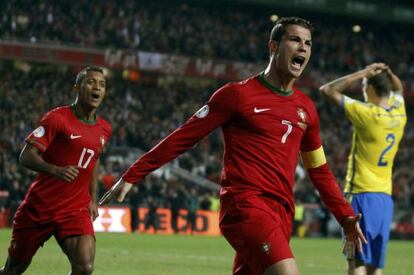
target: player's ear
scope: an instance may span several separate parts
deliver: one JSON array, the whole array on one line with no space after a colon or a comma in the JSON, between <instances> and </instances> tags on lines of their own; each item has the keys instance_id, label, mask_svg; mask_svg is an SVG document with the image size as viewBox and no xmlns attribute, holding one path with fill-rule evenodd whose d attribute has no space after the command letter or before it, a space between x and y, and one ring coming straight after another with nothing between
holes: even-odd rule
<instances>
[{"instance_id":1,"label":"player's ear","mask_svg":"<svg viewBox=\"0 0 414 275\"><path fill-rule=\"evenodd\" d=\"M80 85L76 84L73 86L73 91L76 91L74 92L79 93L80 89Z\"/></svg>"},{"instance_id":2,"label":"player's ear","mask_svg":"<svg viewBox=\"0 0 414 275\"><path fill-rule=\"evenodd\" d=\"M269 40L268 43L269 53L271 57L272 55L272 54L276 53L278 48L278 44L277 42L273 40Z\"/></svg>"}]
</instances>

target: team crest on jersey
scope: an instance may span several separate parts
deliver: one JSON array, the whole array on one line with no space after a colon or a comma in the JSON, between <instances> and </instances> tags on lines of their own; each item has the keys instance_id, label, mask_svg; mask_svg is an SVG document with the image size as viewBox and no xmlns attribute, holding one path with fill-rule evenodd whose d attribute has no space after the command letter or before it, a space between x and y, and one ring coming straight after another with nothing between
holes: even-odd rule
<instances>
[{"instance_id":1,"label":"team crest on jersey","mask_svg":"<svg viewBox=\"0 0 414 275\"><path fill-rule=\"evenodd\" d=\"M307 115L303 108L297 108L297 113L299 118L299 122L298 123L299 127L305 130L307 127Z\"/></svg>"},{"instance_id":2,"label":"team crest on jersey","mask_svg":"<svg viewBox=\"0 0 414 275\"><path fill-rule=\"evenodd\" d=\"M198 110L195 114L195 116L199 118L203 118L207 116L209 112L209 107L208 105L204 105L203 107Z\"/></svg>"},{"instance_id":3,"label":"team crest on jersey","mask_svg":"<svg viewBox=\"0 0 414 275\"><path fill-rule=\"evenodd\" d=\"M42 126L40 126L33 131L33 135L38 138L39 138L43 136L44 136L45 132L45 128Z\"/></svg>"},{"instance_id":4,"label":"team crest on jersey","mask_svg":"<svg viewBox=\"0 0 414 275\"><path fill-rule=\"evenodd\" d=\"M106 137L102 136L101 135L100 140L102 147L104 147L105 143L105 138Z\"/></svg>"},{"instance_id":5,"label":"team crest on jersey","mask_svg":"<svg viewBox=\"0 0 414 275\"><path fill-rule=\"evenodd\" d=\"M260 245L262 246L262 250L267 254L269 254L271 249L271 244L268 242L264 242Z\"/></svg>"}]
</instances>

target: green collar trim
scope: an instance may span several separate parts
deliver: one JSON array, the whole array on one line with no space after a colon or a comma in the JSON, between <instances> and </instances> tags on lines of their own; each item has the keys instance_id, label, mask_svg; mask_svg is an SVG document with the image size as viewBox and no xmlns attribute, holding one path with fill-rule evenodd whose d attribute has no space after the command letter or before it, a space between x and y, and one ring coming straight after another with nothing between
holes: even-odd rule
<instances>
[{"instance_id":1,"label":"green collar trim","mask_svg":"<svg viewBox=\"0 0 414 275\"><path fill-rule=\"evenodd\" d=\"M71 107L72 112L73 112L78 119L86 124L91 125L92 125L96 124L97 118L96 112L94 115L93 119L89 120L83 118L77 111L75 107L75 104L72 104Z\"/></svg>"},{"instance_id":2,"label":"green collar trim","mask_svg":"<svg viewBox=\"0 0 414 275\"><path fill-rule=\"evenodd\" d=\"M282 96L289 96L293 94L293 90L283 90L279 88L274 86L265 79L264 75L264 71L259 74L258 78L261 83L273 92L278 94Z\"/></svg>"}]
</instances>

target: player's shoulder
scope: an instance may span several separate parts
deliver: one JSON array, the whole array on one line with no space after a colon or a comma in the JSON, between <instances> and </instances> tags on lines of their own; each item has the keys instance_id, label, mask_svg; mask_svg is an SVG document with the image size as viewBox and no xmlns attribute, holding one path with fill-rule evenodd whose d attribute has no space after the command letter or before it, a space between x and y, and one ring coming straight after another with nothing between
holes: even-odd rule
<instances>
[{"instance_id":1,"label":"player's shoulder","mask_svg":"<svg viewBox=\"0 0 414 275\"><path fill-rule=\"evenodd\" d=\"M234 82L230 82L224 85L215 92L216 95L216 93L221 94L225 94L234 96L238 96L239 94L244 92L246 91L250 91L254 89L254 87L258 85L258 83L256 79L256 76L253 76L246 79L240 81Z\"/></svg>"},{"instance_id":2,"label":"player's shoulder","mask_svg":"<svg viewBox=\"0 0 414 275\"><path fill-rule=\"evenodd\" d=\"M404 105L405 104L403 95L395 92L391 92L389 99L389 101L390 105L394 108L398 108Z\"/></svg>"},{"instance_id":3,"label":"player's shoulder","mask_svg":"<svg viewBox=\"0 0 414 275\"><path fill-rule=\"evenodd\" d=\"M293 86L292 89L294 93L298 98L302 100L312 102L313 104L313 100L300 88L296 86Z\"/></svg>"},{"instance_id":4,"label":"player's shoulder","mask_svg":"<svg viewBox=\"0 0 414 275\"><path fill-rule=\"evenodd\" d=\"M352 98L346 95L342 95L342 97L341 106L347 110L351 110L356 111L369 113L367 112L376 112L378 108L379 107L374 104L369 102L362 101L354 98Z\"/></svg>"},{"instance_id":5,"label":"player's shoulder","mask_svg":"<svg viewBox=\"0 0 414 275\"><path fill-rule=\"evenodd\" d=\"M64 115L68 113L66 112L70 112L70 108L72 107L68 106L58 106L60 107L56 107L48 111L45 115L46 117L46 115L50 116L57 115Z\"/></svg>"},{"instance_id":6,"label":"player's shoulder","mask_svg":"<svg viewBox=\"0 0 414 275\"><path fill-rule=\"evenodd\" d=\"M98 120L97 122L104 130L104 131L108 133L108 135L111 135L112 131L112 127L109 121L103 117L102 116L98 116Z\"/></svg>"},{"instance_id":7,"label":"player's shoulder","mask_svg":"<svg viewBox=\"0 0 414 275\"><path fill-rule=\"evenodd\" d=\"M316 107L314 102L313 99L299 88L295 86L292 87L293 93L293 95L296 99L298 101L303 105L311 109L316 112Z\"/></svg>"},{"instance_id":8,"label":"player's shoulder","mask_svg":"<svg viewBox=\"0 0 414 275\"><path fill-rule=\"evenodd\" d=\"M105 118L101 116L98 117L98 122L103 128L112 129L112 127L109 121Z\"/></svg>"},{"instance_id":9,"label":"player's shoulder","mask_svg":"<svg viewBox=\"0 0 414 275\"><path fill-rule=\"evenodd\" d=\"M260 87L260 84L257 78L259 76L255 75L240 81L235 82L231 82L226 85L230 86L228 87L238 91L248 91L253 89L256 87Z\"/></svg>"},{"instance_id":10,"label":"player's shoulder","mask_svg":"<svg viewBox=\"0 0 414 275\"><path fill-rule=\"evenodd\" d=\"M70 111L70 106L60 106L52 109L45 113L41 118L42 121L48 120L49 121L53 120L55 121L64 119Z\"/></svg>"},{"instance_id":11,"label":"player's shoulder","mask_svg":"<svg viewBox=\"0 0 414 275\"><path fill-rule=\"evenodd\" d=\"M243 87L243 84L240 84L243 82L228 82L216 90L211 97L213 100L221 98L230 98L238 95L241 89L242 91Z\"/></svg>"}]
</instances>

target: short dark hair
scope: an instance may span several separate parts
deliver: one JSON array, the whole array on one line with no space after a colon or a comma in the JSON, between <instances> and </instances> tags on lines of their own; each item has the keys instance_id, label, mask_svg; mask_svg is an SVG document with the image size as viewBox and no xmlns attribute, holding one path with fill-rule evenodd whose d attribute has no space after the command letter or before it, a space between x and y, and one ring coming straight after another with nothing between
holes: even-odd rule
<instances>
[{"instance_id":1,"label":"short dark hair","mask_svg":"<svg viewBox=\"0 0 414 275\"><path fill-rule=\"evenodd\" d=\"M377 96L382 97L388 96L392 88L392 82L391 78L389 74L386 70L384 70L379 73L367 79L367 85L371 85L374 89Z\"/></svg>"},{"instance_id":2,"label":"short dark hair","mask_svg":"<svg viewBox=\"0 0 414 275\"><path fill-rule=\"evenodd\" d=\"M276 21L274 26L272 29L270 36L270 40L277 41L275 42L280 42L282 37L286 32L288 26L291 25L298 25L303 27L307 29L312 33L314 29L313 25L308 21L304 19L297 17L283 17Z\"/></svg>"},{"instance_id":3,"label":"short dark hair","mask_svg":"<svg viewBox=\"0 0 414 275\"><path fill-rule=\"evenodd\" d=\"M104 74L104 69L98 66L89 66L87 67L86 67L79 72L76 77L75 86L79 86L85 78L88 72L92 71L97 72Z\"/></svg>"}]
</instances>

